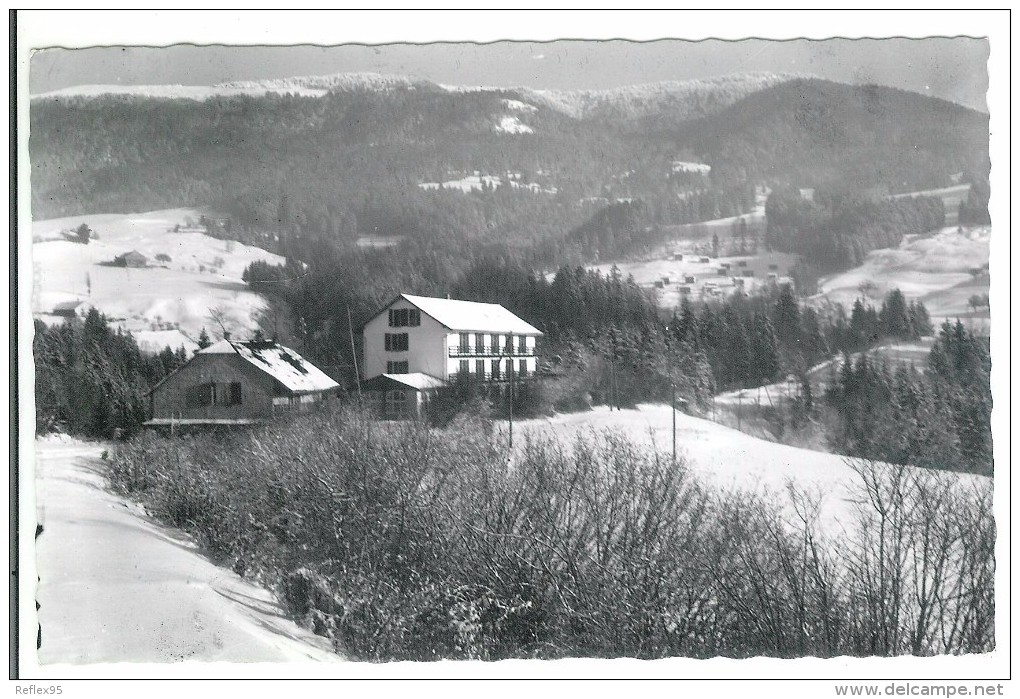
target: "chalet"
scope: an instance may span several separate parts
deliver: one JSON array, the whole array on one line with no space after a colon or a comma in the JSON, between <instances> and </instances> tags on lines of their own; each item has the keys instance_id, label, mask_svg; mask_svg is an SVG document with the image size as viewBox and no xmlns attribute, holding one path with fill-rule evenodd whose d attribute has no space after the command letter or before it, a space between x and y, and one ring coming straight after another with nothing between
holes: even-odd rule
<instances>
[{"instance_id":1,"label":"chalet","mask_svg":"<svg viewBox=\"0 0 1020 699\"><path fill-rule=\"evenodd\" d=\"M368 399L385 416L400 416L416 412L437 391L455 379L494 382L525 379L534 375L537 367L537 340L541 332L500 305L401 294L379 312L363 326L362 388L369 393Z\"/></svg>"},{"instance_id":2,"label":"chalet","mask_svg":"<svg viewBox=\"0 0 1020 699\"><path fill-rule=\"evenodd\" d=\"M669 276L666 276L662 277L662 282L664 285L668 285L671 283L671 279Z\"/></svg>"},{"instance_id":3,"label":"chalet","mask_svg":"<svg viewBox=\"0 0 1020 699\"><path fill-rule=\"evenodd\" d=\"M685 256L681 253L674 253L673 256L673 260L676 261L683 261L684 257Z\"/></svg>"},{"instance_id":4,"label":"chalet","mask_svg":"<svg viewBox=\"0 0 1020 699\"><path fill-rule=\"evenodd\" d=\"M145 424L152 426L189 425L241 425L261 422L283 414L310 410L323 401L335 397L339 384L290 349L271 341L238 342L225 339L197 352L192 359L151 389L149 395L152 419Z\"/></svg>"},{"instance_id":5,"label":"chalet","mask_svg":"<svg viewBox=\"0 0 1020 699\"><path fill-rule=\"evenodd\" d=\"M148 258L136 250L132 250L114 258L114 264L119 266L139 268L147 266Z\"/></svg>"},{"instance_id":6,"label":"chalet","mask_svg":"<svg viewBox=\"0 0 1020 699\"><path fill-rule=\"evenodd\" d=\"M699 262L702 263L710 263L711 261L710 257L704 256L703 256L699 258Z\"/></svg>"},{"instance_id":7,"label":"chalet","mask_svg":"<svg viewBox=\"0 0 1020 699\"><path fill-rule=\"evenodd\" d=\"M697 280L695 275L685 275L684 278L684 283L687 284L695 284Z\"/></svg>"},{"instance_id":8,"label":"chalet","mask_svg":"<svg viewBox=\"0 0 1020 699\"><path fill-rule=\"evenodd\" d=\"M664 282L661 280L655 280L653 283L654 288L659 289L663 289L664 287Z\"/></svg>"},{"instance_id":9,"label":"chalet","mask_svg":"<svg viewBox=\"0 0 1020 699\"><path fill-rule=\"evenodd\" d=\"M65 318L84 318L92 307L89 303L81 300L72 300L55 303L52 310L52 315Z\"/></svg>"}]
</instances>

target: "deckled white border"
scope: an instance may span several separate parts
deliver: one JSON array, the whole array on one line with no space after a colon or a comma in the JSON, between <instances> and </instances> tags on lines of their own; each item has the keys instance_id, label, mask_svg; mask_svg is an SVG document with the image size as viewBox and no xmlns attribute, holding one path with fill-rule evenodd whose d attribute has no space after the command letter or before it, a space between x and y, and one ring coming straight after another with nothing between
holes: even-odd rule
<instances>
[{"instance_id":1,"label":"deckled white border","mask_svg":"<svg viewBox=\"0 0 1020 699\"><path fill-rule=\"evenodd\" d=\"M33 443L30 297L32 284L30 229L24 224L19 232L19 374L21 446L21 669L23 677L175 678L583 678L717 678L768 677L787 681L759 683L644 684L634 688L601 684L582 691L629 691L725 695L834 696L833 682L792 682L789 678L854 677L918 678L1001 677L1009 673L1011 614L1008 602L1009 510L1009 351L1010 303L1009 276L1010 188L1009 15L1000 12L874 11L863 12L687 11L597 13L593 11L467 12L361 11L319 15L306 12L189 12L54 11L18 13L19 217L30 222L27 66L32 46L165 45L176 43L316 44L449 41L546 40L561 38L624 38L642 40L661 38L797 38L960 35L990 37L988 105L991 116L992 191L991 209L994 226L991 261L992 341L997 520L999 524L997 599L998 650L987 656L923 658L813 660L671 660L648 662L629 660L508 661L497 663L429 663L353 664L329 667L303 664L245 665L190 663L155 665L38 666L35 661L32 454ZM379 692L380 684L332 687L263 685L257 688L205 684L164 690L230 693L252 691ZM498 695L539 690L535 685L442 684L387 686L400 692L481 692ZM77 683L72 694L127 695L155 691L155 686L132 683ZM574 688L553 686L551 691L578 691Z\"/></svg>"}]
</instances>

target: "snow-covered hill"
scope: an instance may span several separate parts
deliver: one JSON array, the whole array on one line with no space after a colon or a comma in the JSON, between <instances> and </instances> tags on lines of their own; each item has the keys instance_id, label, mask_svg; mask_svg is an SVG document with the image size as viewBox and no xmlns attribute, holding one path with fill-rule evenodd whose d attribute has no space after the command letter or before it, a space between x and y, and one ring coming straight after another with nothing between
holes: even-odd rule
<instances>
[{"instance_id":1,"label":"snow-covered hill","mask_svg":"<svg viewBox=\"0 0 1020 699\"><path fill-rule=\"evenodd\" d=\"M505 87L438 84L424 79L401 75L366 72L351 72L326 75L298 76L276 79L233 81L210 86L190 85L79 85L36 95L32 98L76 97L94 97L102 95L125 95L168 99L173 98L201 100L219 96L278 94L294 94L313 97L322 96L331 91L390 91L396 89L432 89L455 93L495 92L517 94L523 99L504 99L504 105L510 110L527 113L534 112L540 105L578 119L599 118L614 120L640 118L668 112L671 119L682 120L706 115L722 109L753 92L804 76L794 74L744 73L701 79L657 82L596 90L557 90L512 86Z\"/></svg>"},{"instance_id":2,"label":"snow-covered hill","mask_svg":"<svg viewBox=\"0 0 1020 699\"><path fill-rule=\"evenodd\" d=\"M687 415L678 411L676 415L678 451L686 456L694 472L705 482L724 488L772 492L788 503L784 495L789 483L801 491L821 495L822 503L820 525L828 532L838 536L843 523L852 521L851 488L857 477L844 456L819 452L762 440L708 420ZM526 420L515 426L515 434L552 435L568 444L580 433L609 430L625 435L637 444L656 449L668 458L672 447L672 412L668 405L643 404L634 409L612 410L602 405L589 412L557 415L550 418ZM956 473L961 480L975 480L983 477Z\"/></svg>"},{"instance_id":3,"label":"snow-covered hill","mask_svg":"<svg viewBox=\"0 0 1020 699\"><path fill-rule=\"evenodd\" d=\"M328 91L372 90L377 91L385 91L397 88L411 88L428 86L437 87L433 82L401 75L370 72L350 72L326 75L298 76L285 78L247 81L235 81L218 84L217 88L247 90L255 92L268 90L273 91L288 92L301 90Z\"/></svg>"},{"instance_id":4,"label":"snow-covered hill","mask_svg":"<svg viewBox=\"0 0 1020 699\"><path fill-rule=\"evenodd\" d=\"M719 110L754 92L806 76L790 73L742 73L708 78L677 81L664 81L597 90L543 90L521 89L522 93L534 100L576 118L599 117L613 119L624 119L645 117L667 110L678 120L706 115Z\"/></svg>"},{"instance_id":5,"label":"snow-covered hill","mask_svg":"<svg viewBox=\"0 0 1020 699\"><path fill-rule=\"evenodd\" d=\"M78 97L123 96L159 99L183 99L202 101L215 97L226 97L242 95L263 95L268 92L297 94L308 97L319 97L327 94L328 89L302 87L275 88L252 85L245 87L210 86L192 85L82 85L69 87L32 96L33 99L45 99Z\"/></svg>"},{"instance_id":6,"label":"snow-covered hill","mask_svg":"<svg viewBox=\"0 0 1020 699\"><path fill-rule=\"evenodd\" d=\"M244 268L257 259L280 265L284 259L261 249L226 240L215 239L195 229L172 230L189 219L198 220L200 212L190 209L175 209L137 214L88 215L33 222L33 313L46 322L62 322L52 312L60 303L81 301L100 310L111 319L113 325L132 332L143 349L158 351L166 346L196 348L194 341L204 326L213 334L220 330L210 316L214 309L221 311L229 330L246 334L256 327L256 315L266 306L262 298L248 289L241 279ZM141 268L109 266L114 257L135 249L148 258L148 266ZM99 236L86 245L68 240L63 232L85 223Z\"/></svg>"}]
</instances>

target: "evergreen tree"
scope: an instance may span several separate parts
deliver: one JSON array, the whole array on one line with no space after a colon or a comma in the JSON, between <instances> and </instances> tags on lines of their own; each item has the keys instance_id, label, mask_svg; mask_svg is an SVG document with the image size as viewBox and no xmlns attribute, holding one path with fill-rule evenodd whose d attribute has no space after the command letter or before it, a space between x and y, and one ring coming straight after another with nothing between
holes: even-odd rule
<instances>
[{"instance_id":1,"label":"evergreen tree","mask_svg":"<svg viewBox=\"0 0 1020 699\"><path fill-rule=\"evenodd\" d=\"M886 296L879 315L882 331L889 337L900 339L906 339L912 336L912 326L906 301L901 291L897 288L889 292Z\"/></svg>"},{"instance_id":2,"label":"evergreen tree","mask_svg":"<svg viewBox=\"0 0 1020 699\"><path fill-rule=\"evenodd\" d=\"M204 349L208 347L212 344L211 340L207 332L205 327L203 327L198 338L197 342L199 349Z\"/></svg>"}]
</instances>

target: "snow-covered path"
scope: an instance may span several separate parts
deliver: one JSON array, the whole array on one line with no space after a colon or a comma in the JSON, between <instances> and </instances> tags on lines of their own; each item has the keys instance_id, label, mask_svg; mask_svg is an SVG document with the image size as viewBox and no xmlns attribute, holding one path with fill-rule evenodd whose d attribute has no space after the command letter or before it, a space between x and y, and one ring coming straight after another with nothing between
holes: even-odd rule
<instances>
[{"instance_id":1,"label":"snow-covered path","mask_svg":"<svg viewBox=\"0 0 1020 699\"><path fill-rule=\"evenodd\" d=\"M53 439L36 441L36 483L37 507L43 530L36 540L36 563L40 579L37 591L42 643L38 656L39 663L78 663L206 661L244 662L339 661L327 642L289 621L268 592L203 558L194 542L147 519L137 506L109 492L101 472L101 446Z\"/></svg>"}]
</instances>

